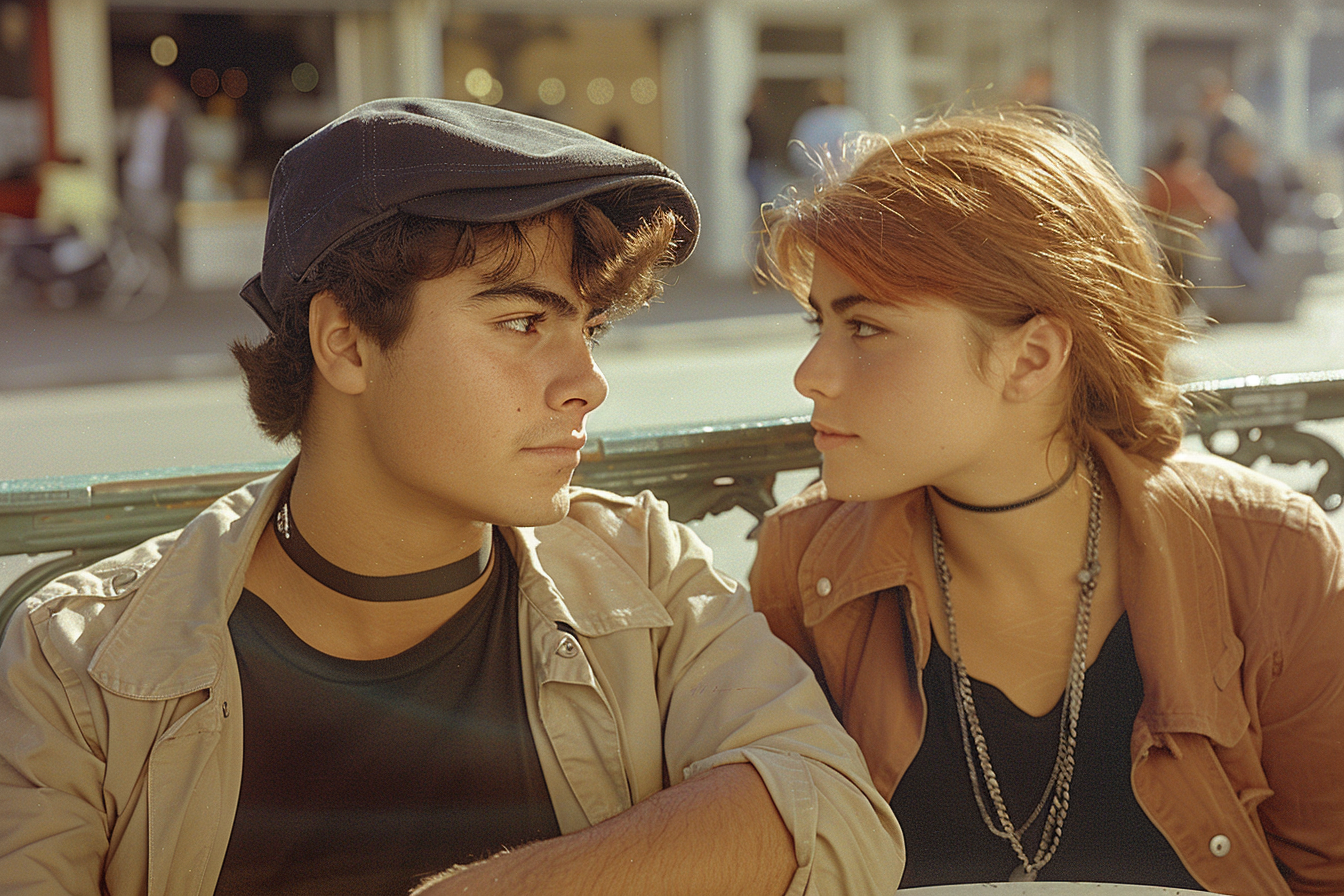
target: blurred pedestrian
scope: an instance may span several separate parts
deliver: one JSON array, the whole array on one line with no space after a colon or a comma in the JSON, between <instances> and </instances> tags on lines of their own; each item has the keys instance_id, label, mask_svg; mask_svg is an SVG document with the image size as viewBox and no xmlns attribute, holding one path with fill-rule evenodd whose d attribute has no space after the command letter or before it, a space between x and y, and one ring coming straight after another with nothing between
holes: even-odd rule
<instances>
[{"instance_id":1,"label":"blurred pedestrian","mask_svg":"<svg viewBox=\"0 0 1344 896\"><path fill-rule=\"evenodd\" d=\"M180 112L182 89L170 76L160 74L148 87L143 105L137 113L133 124L129 151L123 166L123 200L128 219L136 228L157 241L176 268L177 261L176 208L182 198L187 159L185 133Z\"/></svg>"},{"instance_id":2,"label":"blurred pedestrian","mask_svg":"<svg viewBox=\"0 0 1344 896\"><path fill-rule=\"evenodd\" d=\"M758 83L753 91L750 107L743 121L748 134L748 148L746 174L748 180L752 187L758 208L773 197L771 186L771 165L766 123L767 113L767 96L764 86Z\"/></svg>"},{"instance_id":3,"label":"blurred pedestrian","mask_svg":"<svg viewBox=\"0 0 1344 896\"><path fill-rule=\"evenodd\" d=\"M1238 129L1224 133L1214 149L1225 177L1221 187L1236 203L1236 220L1247 242L1259 253L1265 249L1268 226L1274 216L1272 205L1262 177L1260 148L1257 142L1245 132Z\"/></svg>"},{"instance_id":4,"label":"blurred pedestrian","mask_svg":"<svg viewBox=\"0 0 1344 896\"><path fill-rule=\"evenodd\" d=\"M811 179L820 175L829 167L841 165L841 146L846 135L867 130L868 124L867 117L861 111L846 104L844 80L837 78L826 78L818 81L813 87L814 105L799 117L791 133L788 151L790 164L798 174Z\"/></svg>"},{"instance_id":5,"label":"blurred pedestrian","mask_svg":"<svg viewBox=\"0 0 1344 896\"><path fill-rule=\"evenodd\" d=\"M1053 68L1047 64L1042 63L1029 66L1011 92L1012 101L1027 106L1048 108L1076 115L1077 111L1058 94Z\"/></svg>"},{"instance_id":6,"label":"blurred pedestrian","mask_svg":"<svg viewBox=\"0 0 1344 896\"><path fill-rule=\"evenodd\" d=\"M1145 172L1144 203L1156 216L1163 235L1163 248L1170 270L1178 277L1200 281L1205 276L1188 270L1187 258L1199 258L1211 254L1228 262L1237 285L1259 286L1265 278L1260 246L1249 241L1239 219L1240 207L1237 199L1219 187L1197 159L1195 136L1191 127L1178 125L1153 167ZM1205 228L1210 237L1207 243L1194 231ZM1224 139L1239 139L1234 132L1229 132Z\"/></svg>"},{"instance_id":7,"label":"blurred pedestrian","mask_svg":"<svg viewBox=\"0 0 1344 896\"><path fill-rule=\"evenodd\" d=\"M1227 74L1219 69L1210 67L1199 74L1200 110L1205 129L1205 168L1220 188L1226 191L1231 175L1218 148L1226 136L1233 133L1253 134L1256 126L1256 114L1254 108L1246 98L1235 92Z\"/></svg>"}]
</instances>

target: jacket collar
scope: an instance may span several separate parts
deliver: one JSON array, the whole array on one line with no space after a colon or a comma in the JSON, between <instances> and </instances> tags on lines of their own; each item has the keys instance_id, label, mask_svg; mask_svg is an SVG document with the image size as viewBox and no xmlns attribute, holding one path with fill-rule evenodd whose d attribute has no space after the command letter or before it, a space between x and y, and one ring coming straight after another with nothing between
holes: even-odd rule
<instances>
[{"instance_id":1,"label":"jacket collar","mask_svg":"<svg viewBox=\"0 0 1344 896\"><path fill-rule=\"evenodd\" d=\"M1116 488L1121 510L1120 589L1133 633L1136 655L1146 686L1140 717L1151 730L1202 734L1225 746L1238 740L1249 723L1238 674L1244 650L1232 627L1226 576L1207 501L1175 467L1180 461L1156 464L1125 453L1103 434L1092 432L1092 445ZM910 559L926 547L927 512L922 489L884 500L841 503L820 527L800 559L797 583L803 598L805 624L812 628L853 600L903 586L912 594L906 614L920 668L928 661L929 623L922 596L933 583L923 582Z\"/></svg>"},{"instance_id":2,"label":"jacket collar","mask_svg":"<svg viewBox=\"0 0 1344 896\"><path fill-rule=\"evenodd\" d=\"M667 628L673 624L670 615L645 582L597 533L569 517L551 526L504 530L518 562L520 593L545 619L566 625L585 637L596 637L631 628Z\"/></svg>"},{"instance_id":3,"label":"jacket collar","mask_svg":"<svg viewBox=\"0 0 1344 896\"><path fill-rule=\"evenodd\" d=\"M130 563L149 569L124 597L128 605L95 654L88 669L95 681L114 693L137 699L170 699L214 686L229 649L227 619L242 593L248 562L297 464L297 458L276 474L253 482L222 497L195 518L172 540L160 537L130 551Z\"/></svg>"},{"instance_id":4,"label":"jacket collar","mask_svg":"<svg viewBox=\"0 0 1344 896\"><path fill-rule=\"evenodd\" d=\"M296 459L281 471L223 496L194 519L175 537L156 538L123 555L124 564L148 571L122 596L127 606L98 649L88 667L92 677L111 692L135 699L170 699L214 686L230 649L227 621L241 594L249 560L298 464ZM647 586L595 532L567 518L554 525L538 528L501 527L518 563L520 594L551 622L565 624L584 636L598 636L625 628L671 627L671 617Z\"/></svg>"}]
</instances>

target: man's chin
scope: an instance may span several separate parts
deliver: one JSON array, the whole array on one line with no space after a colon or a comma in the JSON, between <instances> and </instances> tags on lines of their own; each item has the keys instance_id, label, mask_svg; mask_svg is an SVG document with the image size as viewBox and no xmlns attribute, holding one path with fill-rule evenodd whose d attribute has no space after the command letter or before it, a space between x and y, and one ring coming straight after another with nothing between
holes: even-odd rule
<instances>
[{"instance_id":1,"label":"man's chin","mask_svg":"<svg viewBox=\"0 0 1344 896\"><path fill-rule=\"evenodd\" d=\"M560 522L568 515L570 504L570 487L565 487L548 497L539 497L536 501L502 514L494 521L498 525L506 525L520 527L540 527Z\"/></svg>"}]
</instances>

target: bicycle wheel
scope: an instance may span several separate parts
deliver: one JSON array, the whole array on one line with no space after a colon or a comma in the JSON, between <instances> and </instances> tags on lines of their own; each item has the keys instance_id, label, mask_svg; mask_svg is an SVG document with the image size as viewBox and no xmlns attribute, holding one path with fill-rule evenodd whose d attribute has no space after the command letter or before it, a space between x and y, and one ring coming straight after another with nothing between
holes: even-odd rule
<instances>
[{"instance_id":1,"label":"bicycle wheel","mask_svg":"<svg viewBox=\"0 0 1344 896\"><path fill-rule=\"evenodd\" d=\"M109 319L126 322L133 322L146 319L158 311L166 303L173 281L171 267L163 250L152 238L132 231L115 230L107 250L107 259L110 269L110 275L99 304L101 313Z\"/></svg>"}]
</instances>

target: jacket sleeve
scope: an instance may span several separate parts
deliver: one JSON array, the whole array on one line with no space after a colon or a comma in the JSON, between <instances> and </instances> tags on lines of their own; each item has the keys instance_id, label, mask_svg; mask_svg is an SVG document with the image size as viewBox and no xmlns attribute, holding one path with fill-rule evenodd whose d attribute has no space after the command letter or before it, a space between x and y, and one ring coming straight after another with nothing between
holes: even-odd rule
<instances>
[{"instance_id":1,"label":"jacket sleeve","mask_svg":"<svg viewBox=\"0 0 1344 896\"><path fill-rule=\"evenodd\" d=\"M764 617L754 612L743 588L713 570L709 551L695 535L659 510L649 512L650 543L666 545L666 550L651 550L650 587L661 596L673 622L658 651L659 700L664 704L666 762L673 781L731 762L750 762L760 774L794 840L798 867L789 894L887 894L895 891L904 868L904 843L894 815L872 784L858 747L836 720L814 676L793 650L772 635Z\"/></svg>"},{"instance_id":2,"label":"jacket sleeve","mask_svg":"<svg viewBox=\"0 0 1344 896\"><path fill-rule=\"evenodd\" d=\"M1272 794L1259 806L1259 814L1271 847L1294 893L1344 894L1344 558L1338 532L1321 511L1311 505L1303 529L1285 528L1269 553L1262 609L1275 622L1277 648L1256 684L1262 739L1262 764Z\"/></svg>"},{"instance_id":3,"label":"jacket sleeve","mask_svg":"<svg viewBox=\"0 0 1344 896\"><path fill-rule=\"evenodd\" d=\"M104 767L97 744L91 740L91 710L63 682L76 678L55 651L44 651L43 629L62 623L40 608L32 615L21 606L11 620L0 648L0 890L6 894L101 894L102 870L109 850L108 821L103 798Z\"/></svg>"}]
</instances>

